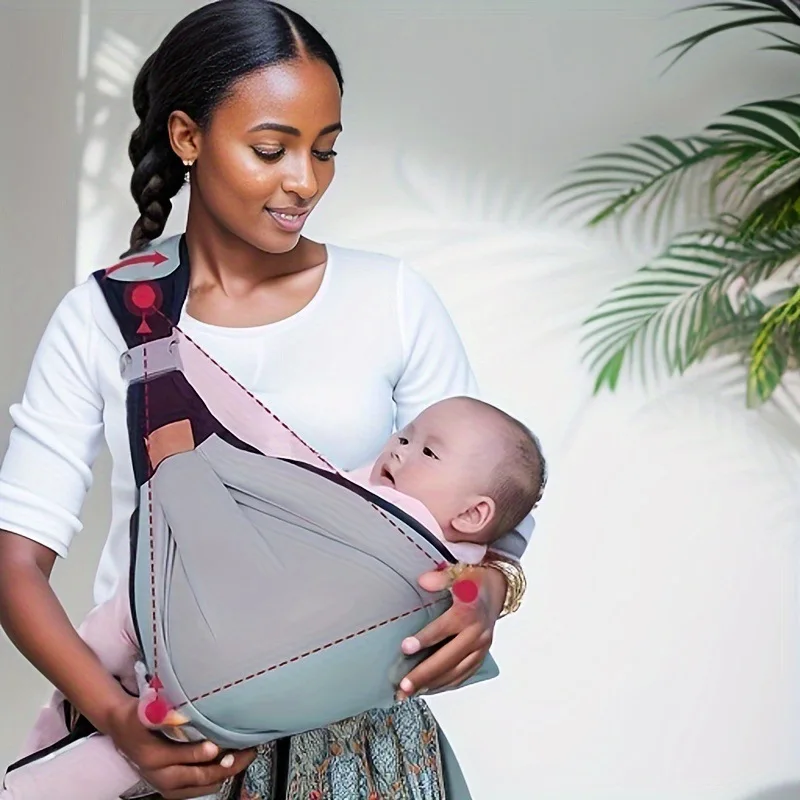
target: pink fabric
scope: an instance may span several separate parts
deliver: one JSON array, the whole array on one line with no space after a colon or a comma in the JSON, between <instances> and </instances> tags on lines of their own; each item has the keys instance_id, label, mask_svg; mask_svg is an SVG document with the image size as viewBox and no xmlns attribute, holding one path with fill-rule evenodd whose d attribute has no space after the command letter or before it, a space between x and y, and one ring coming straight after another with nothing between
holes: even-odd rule
<instances>
[{"instance_id":1,"label":"pink fabric","mask_svg":"<svg viewBox=\"0 0 800 800\"><path fill-rule=\"evenodd\" d=\"M184 334L176 329L175 333L179 338L179 350L183 374L201 398L213 416L234 435L266 455L299 461L333 472L339 472L311 448L215 362L197 345Z\"/></svg>"}]
</instances>

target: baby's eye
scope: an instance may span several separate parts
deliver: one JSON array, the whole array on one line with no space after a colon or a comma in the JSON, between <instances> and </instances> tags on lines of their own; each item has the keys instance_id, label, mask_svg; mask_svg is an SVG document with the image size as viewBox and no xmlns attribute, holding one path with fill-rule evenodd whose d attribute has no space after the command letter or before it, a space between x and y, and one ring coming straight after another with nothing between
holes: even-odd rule
<instances>
[{"instance_id":1,"label":"baby's eye","mask_svg":"<svg viewBox=\"0 0 800 800\"><path fill-rule=\"evenodd\" d=\"M438 456L428 447L424 447L423 450L423 454L428 457L435 458L433 459L438 459Z\"/></svg>"},{"instance_id":2,"label":"baby's eye","mask_svg":"<svg viewBox=\"0 0 800 800\"><path fill-rule=\"evenodd\" d=\"M409 442L408 439L402 436L398 436L398 440L401 445L408 445Z\"/></svg>"}]
</instances>

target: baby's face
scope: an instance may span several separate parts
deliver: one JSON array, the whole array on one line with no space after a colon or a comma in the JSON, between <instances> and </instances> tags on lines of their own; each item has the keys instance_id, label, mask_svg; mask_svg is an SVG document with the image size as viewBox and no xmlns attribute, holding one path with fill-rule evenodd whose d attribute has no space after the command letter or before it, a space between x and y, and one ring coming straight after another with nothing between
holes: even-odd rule
<instances>
[{"instance_id":1,"label":"baby's face","mask_svg":"<svg viewBox=\"0 0 800 800\"><path fill-rule=\"evenodd\" d=\"M389 441L376 462L371 475L371 482L392 487L422 502L429 510L443 530L478 497L486 492L497 458L490 430L471 405L454 399L441 402L427 409Z\"/></svg>"}]
</instances>

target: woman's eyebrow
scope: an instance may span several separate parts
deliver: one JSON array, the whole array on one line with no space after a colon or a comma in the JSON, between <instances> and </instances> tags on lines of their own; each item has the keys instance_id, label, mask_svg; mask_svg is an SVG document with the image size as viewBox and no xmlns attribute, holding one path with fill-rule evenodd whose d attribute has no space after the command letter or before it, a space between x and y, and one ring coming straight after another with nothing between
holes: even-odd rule
<instances>
[{"instance_id":1,"label":"woman's eyebrow","mask_svg":"<svg viewBox=\"0 0 800 800\"><path fill-rule=\"evenodd\" d=\"M291 126L273 122L263 122L250 129L251 133L268 130L281 132L298 137L302 135L298 128ZM322 136L343 130L341 122L336 122L325 127L319 132L318 136Z\"/></svg>"}]
</instances>

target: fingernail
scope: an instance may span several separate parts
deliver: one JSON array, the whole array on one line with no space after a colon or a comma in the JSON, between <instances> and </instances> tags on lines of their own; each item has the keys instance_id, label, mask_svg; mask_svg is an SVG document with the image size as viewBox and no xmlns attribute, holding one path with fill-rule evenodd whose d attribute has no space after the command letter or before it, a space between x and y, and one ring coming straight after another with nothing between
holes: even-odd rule
<instances>
[{"instance_id":1,"label":"fingernail","mask_svg":"<svg viewBox=\"0 0 800 800\"><path fill-rule=\"evenodd\" d=\"M407 699L405 694L403 692L399 691L395 693L395 700L397 703L401 703L405 701Z\"/></svg>"},{"instance_id":2,"label":"fingernail","mask_svg":"<svg viewBox=\"0 0 800 800\"><path fill-rule=\"evenodd\" d=\"M420 649L420 643L418 639L414 637L410 637L405 639L402 643L402 649L403 653L407 655L411 655L417 653Z\"/></svg>"},{"instance_id":3,"label":"fingernail","mask_svg":"<svg viewBox=\"0 0 800 800\"><path fill-rule=\"evenodd\" d=\"M218 746L211 742L206 742L204 745L204 752L210 760L216 757L220 753Z\"/></svg>"},{"instance_id":4,"label":"fingernail","mask_svg":"<svg viewBox=\"0 0 800 800\"><path fill-rule=\"evenodd\" d=\"M414 690L413 684L405 677L400 684L400 688L405 694L410 695Z\"/></svg>"},{"instance_id":5,"label":"fingernail","mask_svg":"<svg viewBox=\"0 0 800 800\"><path fill-rule=\"evenodd\" d=\"M224 768L229 768L233 766L235 760L233 754L227 754L221 759L220 764Z\"/></svg>"}]
</instances>

